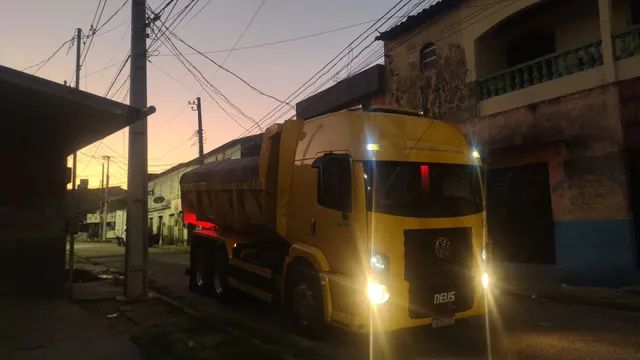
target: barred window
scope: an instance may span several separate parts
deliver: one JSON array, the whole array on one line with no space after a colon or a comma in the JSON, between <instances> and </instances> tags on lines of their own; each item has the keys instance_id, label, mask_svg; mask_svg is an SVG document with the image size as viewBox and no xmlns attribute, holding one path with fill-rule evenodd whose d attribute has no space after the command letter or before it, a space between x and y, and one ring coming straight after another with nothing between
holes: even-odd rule
<instances>
[{"instance_id":1,"label":"barred window","mask_svg":"<svg viewBox=\"0 0 640 360\"><path fill-rule=\"evenodd\" d=\"M429 42L422 47L420 53L420 70L423 71L429 70L435 66L437 62L436 47L435 43Z\"/></svg>"}]
</instances>

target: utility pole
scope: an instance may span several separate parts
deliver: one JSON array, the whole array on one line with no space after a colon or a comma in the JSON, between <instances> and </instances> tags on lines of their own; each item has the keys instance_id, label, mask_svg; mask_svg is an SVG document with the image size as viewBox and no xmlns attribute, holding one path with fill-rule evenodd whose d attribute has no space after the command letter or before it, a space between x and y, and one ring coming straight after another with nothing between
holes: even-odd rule
<instances>
[{"instance_id":1,"label":"utility pole","mask_svg":"<svg viewBox=\"0 0 640 360\"><path fill-rule=\"evenodd\" d=\"M197 111L198 115L198 130L197 130L199 149L199 158L200 164L204 164L204 155L203 138L202 119L201 102L201 98L197 97L195 103L194 101L190 101L187 103L193 107L191 107L192 111Z\"/></svg>"},{"instance_id":2,"label":"utility pole","mask_svg":"<svg viewBox=\"0 0 640 360\"><path fill-rule=\"evenodd\" d=\"M80 84L80 79L81 63L80 65L81 57L81 36L82 32L81 28L76 28L76 57L75 80L75 88L79 90ZM75 192L76 189L77 163L77 152L74 150L72 158L72 188Z\"/></svg>"},{"instance_id":3,"label":"utility pole","mask_svg":"<svg viewBox=\"0 0 640 360\"><path fill-rule=\"evenodd\" d=\"M148 219L147 146L147 119L144 117L129 127L128 178L128 188L126 242L125 263L125 297L130 300L142 298L148 296L148 276L147 272L148 252ZM131 46L130 69L130 105L141 110L147 110L147 60L146 41L147 37L146 10L146 0L131 0Z\"/></svg>"},{"instance_id":4,"label":"utility pole","mask_svg":"<svg viewBox=\"0 0 640 360\"><path fill-rule=\"evenodd\" d=\"M103 156L103 159L106 160L106 173L105 182L106 186L104 188L104 199L102 211L102 225L101 240L104 241L106 240L107 228L108 201L109 179L109 174L110 156ZM103 168L104 170L104 163Z\"/></svg>"},{"instance_id":5,"label":"utility pole","mask_svg":"<svg viewBox=\"0 0 640 360\"><path fill-rule=\"evenodd\" d=\"M72 296L72 289L74 270L75 235L69 233L69 249L68 272L68 295L70 299ZM81 57L81 38L82 32L81 28L76 28L76 57L75 80L75 88L79 90L80 83ZM77 212L77 201L76 197L77 185L77 152L74 150L72 157L72 190L71 195L73 198L73 206L76 207L73 212ZM66 79L65 84L66 86Z\"/></svg>"},{"instance_id":6,"label":"utility pole","mask_svg":"<svg viewBox=\"0 0 640 360\"><path fill-rule=\"evenodd\" d=\"M99 213L100 213L99 233L98 235L99 239L102 239L102 235L104 231L104 204L103 200L100 204L100 209ZM102 167L101 178L100 187L104 195L105 189L105 165L103 160Z\"/></svg>"}]
</instances>

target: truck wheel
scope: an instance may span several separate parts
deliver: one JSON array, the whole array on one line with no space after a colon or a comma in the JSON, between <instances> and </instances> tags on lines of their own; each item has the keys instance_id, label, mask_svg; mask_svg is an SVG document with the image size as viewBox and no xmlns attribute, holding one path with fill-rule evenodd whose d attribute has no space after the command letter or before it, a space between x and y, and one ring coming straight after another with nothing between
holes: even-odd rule
<instances>
[{"instance_id":1,"label":"truck wheel","mask_svg":"<svg viewBox=\"0 0 640 360\"><path fill-rule=\"evenodd\" d=\"M213 266L212 267L212 291L214 298L222 302L229 301L233 296L233 288L229 287L227 276L228 258L225 247L221 246L216 249L212 255Z\"/></svg>"},{"instance_id":2,"label":"truck wheel","mask_svg":"<svg viewBox=\"0 0 640 360\"><path fill-rule=\"evenodd\" d=\"M296 273L291 274L291 281L288 287L288 300L287 308L292 326L299 332L305 336L316 339L323 337L325 328L322 296L319 277L315 271L308 267L297 267L290 270Z\"/></svg>"},{"instance_id":3,"label":"truck wheel","mask_svg":"<svg viewBox=\"0 0 640 360\"><path fill-rule=\"evenodd\" d=\"M209 257L204 246L200 245L191 248L191 269L189 277L189 289L201 295L206 295L211 291L212 276L210 262L208 258Z\"/></svg>"}]
</instances>

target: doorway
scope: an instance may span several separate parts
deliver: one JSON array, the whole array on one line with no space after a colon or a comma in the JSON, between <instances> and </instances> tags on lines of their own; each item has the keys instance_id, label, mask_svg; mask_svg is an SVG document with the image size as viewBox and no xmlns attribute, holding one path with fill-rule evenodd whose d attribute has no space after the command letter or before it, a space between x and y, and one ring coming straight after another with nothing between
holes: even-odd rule
<instances>
[{"instance_id":1,"label":"doorway","mask_svg":"<svg viewBox=\"0 0 640 360\"><path fill-rule=\"evenodd\" d=\"M556 263L555 243L547 163L538 164L488 170L487 175L487 219L489 235L492 242L493 253L495 260L499 261L519 263L552 264Z\"/></svg>"}]
</instances>

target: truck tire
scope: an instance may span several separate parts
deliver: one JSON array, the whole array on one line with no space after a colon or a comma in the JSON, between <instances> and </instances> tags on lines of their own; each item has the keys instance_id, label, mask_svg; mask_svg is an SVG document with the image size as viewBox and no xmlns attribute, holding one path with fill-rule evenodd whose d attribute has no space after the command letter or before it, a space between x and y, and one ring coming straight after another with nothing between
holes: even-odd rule
<instances>
[{"instance_id":1,"label":"truck tire","mask_svg":"<svg viewBox=\"0 0 640 360\"><path fill-rule=\"evenodd\" d=\"M228 256L226 250L223 245L215 247L211 257L212 263L212 281L211 292L214 298L221 302L225 303L231 300L234 295L234 289L229 285L227 277L228 261Z\"/></svg>"},{"instance_id":2,"label":"truck tire","mask_svg":"<svg viewBox=\"0 0 640 360\"><path fill-rule=\"evenodd\" d=\"M288 277L286 309L288 313L290 322L293 328L302 335L314 339L319 339L324 337L325 333L324 307L319 276L312 267L305 265L299 265L292 268Z\"/></svg>"},{"instance_id":3,"label":"truck tire","mask_svg":"<svg viewBox=\"0 0 640 360\"><path fill-rule=\"evenodd\" d=\"M190 258L189 289L201 295L207 295L211 292L212 286L212 262L208 253L207 245L197 241L191 249Z\"/></svg>"}]
</instances>

